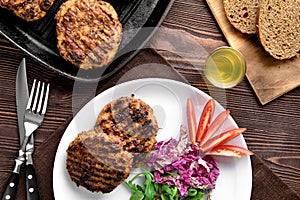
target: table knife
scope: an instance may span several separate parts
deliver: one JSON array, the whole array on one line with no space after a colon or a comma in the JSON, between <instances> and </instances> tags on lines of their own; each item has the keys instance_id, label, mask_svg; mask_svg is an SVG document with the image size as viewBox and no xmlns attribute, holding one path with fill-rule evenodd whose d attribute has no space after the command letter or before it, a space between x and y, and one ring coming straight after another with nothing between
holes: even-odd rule
<instances>
[{"instance_id":1,"label":"table knife","mask_svg":"<svg viewBox=\"0 0 300 200\"><path fill-rule=\"evenodd\" d=\"M24 57L19 66L16 78L16 100L17 110L18 122L19 132L20 146L24 139L25 134L24 121L23 123L25 111L29 96L27 81L26 68L26 62ZM26 147L26 192L28 200L40 200L39 194L34 166L33 166L31 157L33 150L34 146L34 142L33 137L31 137ZM11 200L15 199L16 194L19 180L19 173L23 162L16 160L15 168L14 169L2 198L4 200L10 199Z\"/></svg>"}]
</instances>

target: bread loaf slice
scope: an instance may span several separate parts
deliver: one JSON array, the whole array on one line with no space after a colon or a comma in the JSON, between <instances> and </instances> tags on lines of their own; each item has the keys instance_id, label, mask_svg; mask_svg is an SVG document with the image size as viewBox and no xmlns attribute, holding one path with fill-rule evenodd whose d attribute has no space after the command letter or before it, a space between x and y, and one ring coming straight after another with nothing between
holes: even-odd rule
<instances>
[{"instance_id":1,"label":"bread loaf slice","mask_svg":"<svg viewBox=\"0 0 300 200\"><path fill-rule=\"evenodd\" d=\"M257 30L256 26L257 18L257 14L260 0L223 0L224 8L227 17L230 22L235 28L243 33L251 34L255 34Z\"/></svg>"},{"instance_id":2,"label":"bread loaf slice","mask_svg":"<svg viewBox=\"0 0 300 200\"><path fill-rule=\"evenodd\" d=\"M300 0L262 0L259 11L258 16L258 33L260 41L263 46L267 52L275 58L280 60L287 59L291 58L295 56L299 56L300 46Z\"/></svg>"}]
</instances>

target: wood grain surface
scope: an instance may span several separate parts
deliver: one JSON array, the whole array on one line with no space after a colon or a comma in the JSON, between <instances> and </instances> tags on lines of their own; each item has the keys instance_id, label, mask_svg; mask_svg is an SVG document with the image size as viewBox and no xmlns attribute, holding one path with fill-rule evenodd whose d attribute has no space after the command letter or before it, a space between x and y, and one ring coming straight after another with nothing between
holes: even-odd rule
<instances>
[{"instance_id":1,"label":"wood grain surface","mask_svg":"<svg viewBox=\"0 0 300 200\"><path fill-rule=\"evenodd\" d=\"M168 40L169 35L174 36L174 30L167 30L159 29L162 33L164 41L167 40L166 44L162 44L161 38L155 38L151 41L153 46L162 50L158 51L193 85L215 97L221 102L223 106L231 110L232 115L240 127L245 127L248 129L244 136L250 149L254 151L274 173L300 196L300 96L300 87L296 88L265 105L261 105L260 101L257 97L250 83L246 78L237 86L231 89L225 89L226 101L222 102L224 98L222 95L223 90L208 86L201 73L203 66L203 61L201 61L199 54L193 52L190 45L184 45L177 49L172 40ZM228 45L227 41L222 32L208 5L205 1L192 0L182 1L176 1L163 24L163 27L177 30L176 37L184 37L188 40L201 45L208 53L214 49L221 46ZM191 52L184 56L189 58L189 62L181 57L182 51ZM296 75L300 76L297 72Z\"/></svg>"},{"instance_id":2,"label":"wood grain surface","mask_svg":"<svg viewBox=\"0 0 300 200\"><path fill-rule=\"evenodd\" d=\"M271 101L285 93L299 86L300 84L300 58L295 57L291 59L279 61L275 59L266 52L258 40L256 35L252 35L244 34L235 29L230 23L227 18L223 6L223 0L206 0L216 20L227 40L229 45L237 49L242 52L246 60L247 66L247 70L246 75L250 83L261 103L265 104Z\"/></svg>"},{"instance_id":3,"label":"wood grain surface","mask_svg":"<svg viewBox=\"0 0 300 200\"><path fill-rule=\"evenodd\" d=\"M209 85L202 75L203 62L206 55L219 46L228 45L227 41L219 27L206 1L192 0L175 0L174 4L159 30L153 37L148 46L155 48L171 65L178 72L192 85L202 90L215 98L225 107L231 110L231 114L239 126L248 128L244 136L249 147L255 154L261 164L255 167L265 174L271 173L283 183L285 189L289 189L299 197L294 199L300 199L300 87L294 89L265 105L261 104L249 82L246 78L238 85L231 89L222 90ZM19 143L17 127L17 119L15 107L15 79L17 68L22 57L26 57L29 86L31 86L34 77L51 83L51 88L49 102L49 109L42 126L36 135L36 147L38 147L45 141L68 120L90 99L94 96L97 89L106 90L106 85L100 82L97 86L89 83L78 83L63 77L33 60L3 37L0 36L0 128L0 180L6 180L12 169ZM189 44L196 44L196 48L185 44L179 45L174 39L181 39ZM254 177L254 181L262 182L259 170ZM268 199L252 194L252 200ZM1 181L0 186L7 183ZM263 170L262 166L269 170Z\"/></svg>"}]
</instances>

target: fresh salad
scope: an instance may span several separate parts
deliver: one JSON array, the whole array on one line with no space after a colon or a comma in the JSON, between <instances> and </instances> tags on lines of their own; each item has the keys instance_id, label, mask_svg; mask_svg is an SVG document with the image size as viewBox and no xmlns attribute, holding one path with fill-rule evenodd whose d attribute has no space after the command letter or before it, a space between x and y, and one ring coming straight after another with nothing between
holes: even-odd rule
<instances>
[{"instance_id":1,"label":"fresh salad","mask_svg":"<svg viewBox=\"0 0 300 200\"><path fill-rule=\"evenodd\" d=\"M236 128L214 136L215 133L229 116L229 110L226 110L218 115L214 121L211 120L214 112L215 103L213 99L209 99L202 112L198 125L196 123L196 118L194 106L191 99L187 99L187 109L188 129L182 125L180 129L180 137L178 141L173 138L163 141L157 143L155 149L150 155L145 167L144 172L138 174L125 183L134 192L129 200L175 200L182 199L193 200L210 199L210 191L215 188L215 184L220 172L217 164L211 155L231 156L240 157L254 154L247 149L242 147L224 144L246 131L246 128ZM135 183L136 178L143 175L146 178L142 186Z\"/></svg>"}]
</instances>

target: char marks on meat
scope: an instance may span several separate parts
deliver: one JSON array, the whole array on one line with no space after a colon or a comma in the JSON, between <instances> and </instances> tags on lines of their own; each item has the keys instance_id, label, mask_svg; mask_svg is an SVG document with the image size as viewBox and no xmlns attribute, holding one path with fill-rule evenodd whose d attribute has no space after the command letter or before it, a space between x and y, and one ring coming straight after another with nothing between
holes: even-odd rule
<instances>
[{"instance_id":1,"label":"char marks on meat","mask_svg":"<svg viewBox=\"0 0 300 200\"><path fill-rule=\"evenodd\" d=\"M79 186L81 186L93 192L97 192L108 193L112 191L128 177L132 167L137 167L143 164L147 155L154 149L156 142L156 137L158 130L157 122L151 107L143 101L132 96L130 97L122 97L112 101L105 105L98 117L94 129L90 131L81 133L70 143L67 152L67 170L72 180Z\"/></svg>"},{"instance_id":2,"label":"char marks on meat","mask_svg":"<svg viewBox=\"0 0 300 200\"><path fill-rule=\"evenodd\" d=\"M78 135L75 140L71 142L67 150L67 167L71 180L75 182L77 186L81 186L93 192L109 193L125 180L129 175L132 165L132 155L122 149L122 144L114 139L107 136L106 134L93 131L85 132Z\"/></svg>"},{"instance_id":3,"label":"char marks on meat","mask_svg":"<svg viewBox=\"0 0 300 200\"><path fill-rule=\"evenodd\" d=\"M96 123L95 130L98 131L102 131L110 137L113 138L118 138L122 141L124 150L133 153L134 157L133 166L137 166L141 165L144 159L146 154L150 152L154 149L156 142L156 137L158 130L158 125L155 116L153 115L153 111L151 107L143 101L133 97L123 97L115 100L109 103L104 107L100 113Z\"/></svg>"},{"instance_id":4,"label":"char marks on meat","mask_svg":"<svg viewBox=\"0 0 300 200\"><path fill-rule=\"evenodd\" d=\"M11 11L16 15L21 18L27 21L35 21L43 18L46 14L47 10L49 10L53 4L55 0L0 0L0 6Z\"/></svg>"},{"instance_id":5,"label":"char marks on meat","mask_svg":"<svg viewBox=\"0 0 300 200\"><path fill-rule=\"evenodd\" d=\"M104 1L94 0L68 0L60 6L60 8L55 18L57 22L56 30L58 42L57 46L61 56L66 60L78 67L84 69L100 68L105 66L111 62L115 56L122 38L122 26L118 19L118 15L112 6L108 3Z\"/></svg>"}]
</instances>

